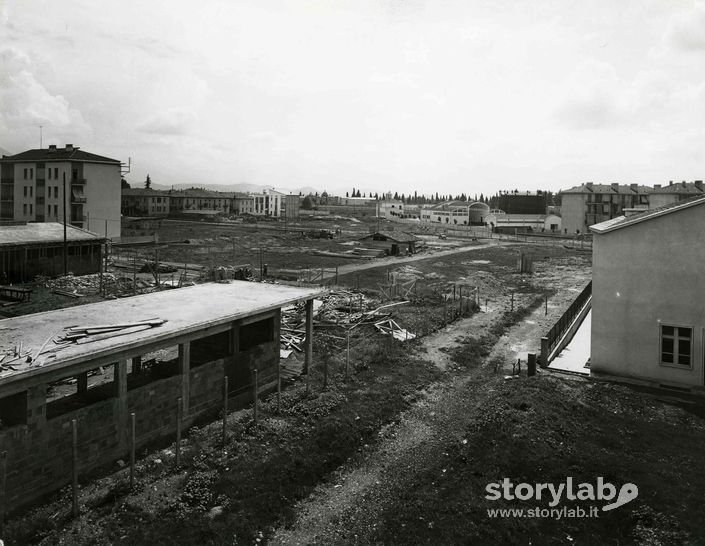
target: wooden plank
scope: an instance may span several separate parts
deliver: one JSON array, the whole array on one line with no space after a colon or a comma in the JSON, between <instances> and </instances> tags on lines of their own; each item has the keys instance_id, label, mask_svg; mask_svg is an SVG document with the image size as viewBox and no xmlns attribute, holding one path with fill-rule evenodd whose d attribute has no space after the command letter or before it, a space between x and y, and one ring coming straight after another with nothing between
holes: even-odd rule
<instances>
[{"instance_id":1,"label":"wooden plank","mask_svg":"<svg viewBox=\"0 0 705 546\"><path fill-rule=\"evenodd\" d=\"M83 338L76 340L76 344L84 344L103 340L118 336L126 335L146 330L152 327L149 325L143 325L130 328L126 328L116 332L112 332L90 336L87 336Z\"/></svg>"}]
</instances>

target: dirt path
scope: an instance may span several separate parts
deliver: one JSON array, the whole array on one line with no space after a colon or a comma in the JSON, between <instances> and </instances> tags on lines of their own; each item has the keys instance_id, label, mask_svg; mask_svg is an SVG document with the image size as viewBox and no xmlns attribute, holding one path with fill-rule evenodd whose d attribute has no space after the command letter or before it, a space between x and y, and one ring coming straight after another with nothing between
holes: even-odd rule
<instances>
[{"instance_id":1,"label":"dirt path","mask_svg":"<svg viewBox=\"0 0 705 546\"><path fill-rule=\"evenodd\" d=\"M486 373L473 370L435 385L411 410L403 414L399 422L382 429L379 443L367 453L362 461L340 469L328 484L321 485L313 495L299 504L297 521L290 529L278 528L271 540L271 544L365 544L373 542L381 514L392 506L400 491L414 486L415 479L433 462L445 456L440 446L467 441L463 436L468 424L478 417L477 409L494 391ZM526 319L512 328L499 340L486 362L491 362L493 357L499 357L510 370L512 361L534 347L548 323L556 318L560 310L557 303L546 316L543 306L537 309ZM426 337L419 355L434 362L440 369L447 369L452 360L445 351L457 345L464 335L488 325L503 309L491 308ZM562 284L572 284L573 278ZM565 292L565 298L570 298L570 292Z\"/></svg>"},{"instance_id":2,"label":"dirt path","mask_svg":"<svg viewBox=\"0 0 705 546\"><path fill-rule=\"evenodd\" d=\"M482 250L492 246L512 244L517 243L507 243L492 239L489 243L469 246L462 246L446 250L436 251L430 254L423 253L405 257L389 257L380 259L376 259L370 262L350 264L342 265L338 267L338 276L369 269L396 266L401 264L429 259L434 259L455 254L465 253ZM324 274L324 278L332 278L336 274Z\"/></svg>"}]
</instances>

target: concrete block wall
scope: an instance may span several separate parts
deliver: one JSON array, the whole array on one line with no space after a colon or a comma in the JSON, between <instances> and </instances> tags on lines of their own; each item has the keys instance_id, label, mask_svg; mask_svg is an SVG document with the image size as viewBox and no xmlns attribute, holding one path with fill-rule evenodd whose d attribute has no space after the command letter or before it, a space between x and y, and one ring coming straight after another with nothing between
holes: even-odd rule
<instances>
[{"instance_id":1,"label":"concrete block wall","mask_svg":"<svg viewBox=\"0 0 705 546\"><path fill-rule=\"evenodd\" d=\"M27 391L27 423L0 429L0 450L7 451L6 505L8 512L12 512L70 483L72 476L72 420L77 419L79 477L129 455L129 413L136 412L136 444L138 450L148 444L176 433L178 397L188 396L183 417L184 430L205 413L221 407L224 375L229 374L231 408L252 402L252 370L258 369L259 393L271 391L276 385L279 350L280 315L277 311L273 317L274 330L270 341L263 342L245 351L240 351L238 342L239 324L232 324L230 356L191 367L188 362L190 351L189 341L180 347L186 361L182 368L184 372L127 390L127 360L117 362L111 397L47 419L46 384L35 385Z\"/></svg>"}]
</instances>

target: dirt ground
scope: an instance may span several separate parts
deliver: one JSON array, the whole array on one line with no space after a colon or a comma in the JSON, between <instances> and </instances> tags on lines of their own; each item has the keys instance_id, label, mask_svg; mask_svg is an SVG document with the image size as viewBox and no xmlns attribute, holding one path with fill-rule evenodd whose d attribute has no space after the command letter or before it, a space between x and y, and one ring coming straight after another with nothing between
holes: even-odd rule
<instances>
[{"instance_id":1,"label":"dirt ground","mask_svg":"<svg viewBox=\"0 0 705 546\"><path fill-rule=\"evenodd\" d=\"M401 344L366 331L353 341L351 378L344 379L344 356L317 342L310 388L295 380L283 393L280 409L274 396L263 401L256 425L250 408L229 414L227 445L220 444L221 420L192 429L183 441L184 463L174 469L174 444L139 455L136 489L130 492L123 460L102 477L83 484L80 494L81 517L70 519L70 492L66 490L37 508L8 522L7 541L13 544L539 544L695 544L705 542L699 516L705 476L692 470L703 465L705 414L701 406L623 387L540 371L537 377L526 378L526 353L538 351L540 338L590 279L590 256L555 247L492 242L474 246L461 241L463 248L406 261L381 261L376 268L359 268L339 274L340 286L359 286L363 293L382 302L381 290L393 283L415 284L408 304L395 307L394 320L423 336ZM597 518L489 518L487 508L520 508L518 501L490 501L484 497L486 484L508 478L517 483L562 483L569 475L579 482L595 482L598 475L615 484L634 483L640 488L637 500ZM459 287L480 289L480 306L455 317L449 310L459 306ZM515 268L521 250L534 252L534 275L521 275ZM516 359L523 361L523 374L509 379ZM323 389L322 360L329 362L329 383Z\"/></svg>"}]
</instances>

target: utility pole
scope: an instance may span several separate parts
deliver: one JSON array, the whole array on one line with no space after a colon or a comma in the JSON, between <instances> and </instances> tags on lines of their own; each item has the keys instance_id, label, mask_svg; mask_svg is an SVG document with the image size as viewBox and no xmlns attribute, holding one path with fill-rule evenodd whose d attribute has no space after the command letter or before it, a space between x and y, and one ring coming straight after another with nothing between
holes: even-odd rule
<instances>
[{"instance_id":1,"label":"utility pole","mask_svg":"<svg viewBox=\"0 0 705 546\"><path fill-rule=\"evenodd\" d=\"M67 259L68 252L67 237L66 198L66 174L64 171L63 176L63 256L64 276L67 276L68 272Z\"/></svg>"}]
</instances>

